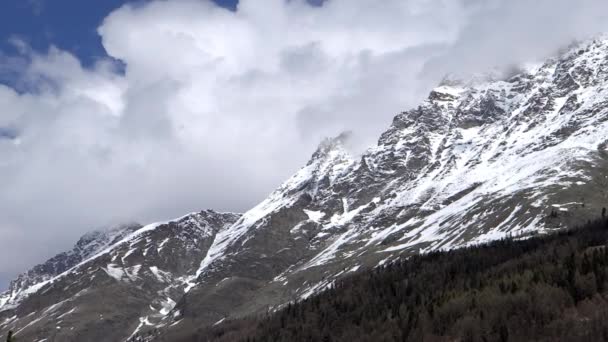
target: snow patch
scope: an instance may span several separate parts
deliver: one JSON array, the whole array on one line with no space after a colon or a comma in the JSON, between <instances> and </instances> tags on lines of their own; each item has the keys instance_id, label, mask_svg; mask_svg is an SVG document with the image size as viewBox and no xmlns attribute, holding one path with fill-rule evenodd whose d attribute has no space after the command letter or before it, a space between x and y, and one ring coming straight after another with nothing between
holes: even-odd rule
<instances>
[{"instance_id":1,"label":"snow patch","mask_svg":"<svg viewBox=\"0 0 608 342\"><path fill-rule=\"evenodd\" d=\"M304 211L309 218L309 220L319 223L321 219L325 216L325 213L321 211L315 211L304 209Z\"/></svg>"}]
</instances>

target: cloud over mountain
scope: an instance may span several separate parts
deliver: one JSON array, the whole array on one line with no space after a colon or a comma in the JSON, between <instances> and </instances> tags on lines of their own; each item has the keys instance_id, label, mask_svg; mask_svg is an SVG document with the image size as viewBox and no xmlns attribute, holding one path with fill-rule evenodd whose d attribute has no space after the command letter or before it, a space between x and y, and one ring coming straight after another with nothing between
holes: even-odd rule
<instances>
[{"instance_id":1,"label":"cloud over mountain","mask_svg":"<svg viewBox=\"0 0 608 342\"><path fill-rule=\"evenodd\" d=\"M20 44L21 55L18 59L0 57L0 70L18 76L14 86L0 86L0 240L6 243L0 254L0 268L12 274L70 244L77 235L90 228L135 219L145 223L204 208L241 211L254 204L305 161L322 137L350 130L355 134L354 150L370 145L395 114L416 104L447 73L465 74L544 58L571 41L606 30L608 7L603 1L445 0L329 1L315 7L302 0L242 0L234 13L206 1L178 0L127 5L108 15L98 30L108 55L92 68L84 68L76 57L55 47L42 54ZM32 251L22 251L26 243Z\"/></svg>"}]
</instances>

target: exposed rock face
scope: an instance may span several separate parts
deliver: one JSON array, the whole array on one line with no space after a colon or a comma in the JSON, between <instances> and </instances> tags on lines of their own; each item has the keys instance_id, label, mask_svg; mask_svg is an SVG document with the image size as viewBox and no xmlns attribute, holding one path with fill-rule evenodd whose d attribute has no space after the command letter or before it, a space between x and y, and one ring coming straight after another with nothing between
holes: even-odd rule
<instances>
[{"instance_id":1,"label":"exposed rock face","mask_svg":"<svg viewBox=\"0 0 608 342\"><path fill-rule=\"evenodd\" d=\"M146 339L173 341L189 330L230 317L265 311L325 289L333 280L359 268L370 268L407 254L459 247L505 237L535 234L570 226L598 215L608 202L608 39L598 39L584 43L561 56L504 80L450 82L436 88L421 106L397 115L389 129L381 135L377 145L356 159L348 154L342 143L346 135L323 142L308 164L258 205L243 215L204 212L169 223L140 228L96 257L77 266L52 279L24 299L12 300L0 329L11 327L35 341L51 331L63 341L79 340L118 341L156 328L157 332Z\"/></svg>"}]
</instances>

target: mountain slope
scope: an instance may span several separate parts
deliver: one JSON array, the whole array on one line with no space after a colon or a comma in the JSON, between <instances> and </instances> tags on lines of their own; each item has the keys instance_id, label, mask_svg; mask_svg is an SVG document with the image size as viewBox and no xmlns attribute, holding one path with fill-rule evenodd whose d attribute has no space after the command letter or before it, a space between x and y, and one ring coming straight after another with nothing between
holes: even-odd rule
<instances>
[{"instance_id":1,"label":"mountain slope","mask_svg":"<svg viewBox=\"0 0 608 342\"><path fill-rule=\"evenodd\" d=\"M338 139L324 143L309 164L290 179L261 205L243 216L248 217L225 232L230 238L212 246L215 256L202 264L197 284L177 305L180 315L175 330L213 323L227 316L240 315L280 305L297 298L304 298L327 287L334 279L360 267L372 267L402 255L464 246L516 235L534 234L566 227L596 215L606 203L608 112L606 104L608 80L608 40L597 39L575 47L565 54L505 80L487 79L468 83L448 82L435 89L421 106L396 116L390 128L382 134L377 145L358 159L350 157ZM225 295L236 292L243 297L226 306ZM215 288L218 282L227 278L220 291Z\"/></svg>"},{"instance_id":2,"label":"mountain slope","mask_svg":"<svg viewBox=\"0 0 608 342\"><path fill-rule=\"evenodd\" d=\"M22 340L32 340L47 338L51 341L120 341L137 332L168 313L190 284L215 235L220 230L238 220L239 214L204 211L187 215L176 220L125 230L109 245L65 271L35 286L37 291L22 299L17 307L4 311L0 327L2 331L13 329Z\"/></svg>"},{"instance_id":3,"label":"mountain slope","mask_svg":"<svg viewBox=\"0 0 608 342\"><path fill-rule=\"evenodd\" d=\"M92 256L121 240L126 236L142 226L138 224L135 223L131 224L117 226L105 231L93 231L81 237L72 250L58 254L44 263L36 266L20 276L10 284L8 291L4 293L0 294L0 311L2 311L14 308L24 299L30 294L35 292L53 278L73 267Z\"/></svg>"},{"instance_id":4,"label":"mountain slope","mask_svg":"<svg viewBox=\"0 0 608 342\"><path fill-rule=\"evenodd\" d=\"M225 319L279 308L291 301L309 297L356 270L375 267L407 255L470 245L512 236L531 235L564 228L596 216L608 199L608 40L603 38L582 43L560 56L524 70L508 79L486 78L465 82L451 80L436 88L419 107L397 115L376 146L356 158L345 147L346 135L324 141L307 165L255 207L241 216L207 211L161 225L144 226L98 255L58 276L2 315L0 329L11 327L26 336L41 338L51 330L65 341L79 339L103 341L122 340L155 331L151 339L171 341L199 326L211 325ZM71 309L81 310L78 319L67 320ZM162 252L172 242L172 254ZM111 327L113 336L101 334Z\"/></svg>"},{"instance_id":5,"label":"mountain slope","mask_svg":"<svg viewBox=\"0 0 608 342\"><path fill-rule=\"evenodd\" d=\"M308 341L495 341L605 341L608 337L608 253L606 247L608 240L608 220L595 221L575 230L526 240L503 240L480 246L407 258L371 271L362 272L338 281L327 291L303 301L288 305L285 309L265 317L235 320L194 331L182 341L194 342L283 341L287 342Z\"/></svg>"}]
</instances>

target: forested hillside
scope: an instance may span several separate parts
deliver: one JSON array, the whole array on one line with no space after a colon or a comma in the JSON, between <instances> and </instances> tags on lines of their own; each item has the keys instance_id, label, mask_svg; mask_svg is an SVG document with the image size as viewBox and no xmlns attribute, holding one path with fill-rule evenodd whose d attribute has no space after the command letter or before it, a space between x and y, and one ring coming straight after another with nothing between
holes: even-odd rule
<instances>
[{"instance_id":1,"label":"forested hillside","mask_svg":"<svg viewBox=\"0 0 608 342\"><path fill-rule=\"evenodd\" d=\"M608 240L608 220L603 218L577 229L553 235L522 240L504 240L477 247L412 257L370 272L363 272L337 282L327 291L303 301L290 304L278 312L262 317L225 322L211 328L201 329L184 341L404 341L595 341L608 340L608 251L605 247Z\"/></svg>"}]
</instances>

